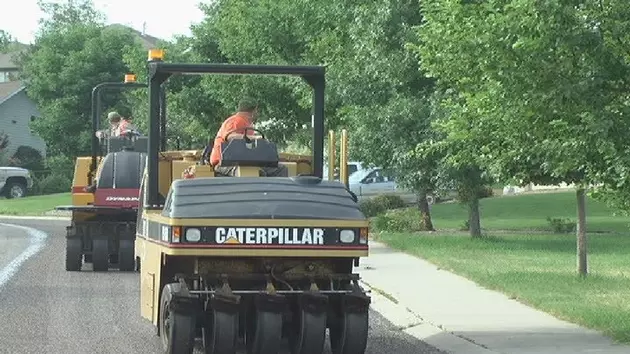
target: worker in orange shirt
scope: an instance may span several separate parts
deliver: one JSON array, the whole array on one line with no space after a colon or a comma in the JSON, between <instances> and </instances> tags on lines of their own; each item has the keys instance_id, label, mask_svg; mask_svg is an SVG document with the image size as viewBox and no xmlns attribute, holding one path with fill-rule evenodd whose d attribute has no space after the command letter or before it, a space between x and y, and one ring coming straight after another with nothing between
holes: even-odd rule
<instances>
[{"instance_id":1,"label":"worker in orange shirt","mask_svg":"<svg viewBox=\"0 0 630 354\"><path fill-rule=\"evenodd\" d=\"M245 128L252 128L256 120L258 112L258 106L256 102L250 99L244 99L239 102L238 111L237 113L227 118L222 124L216 135L210 158L211 165L214 166L215 171L223 175L230 176L235 176L236 170L236 166L220 166L221 154L221 146L225 139L225 135L233 130L235 132L229 135L229 140L243 138L245 132ZM278 165L278 167L260 167L261 175L272 177L288 177L288 169L283 165ZM255 138L248 131L248 137Z\"/></svg>"}]
</instances>

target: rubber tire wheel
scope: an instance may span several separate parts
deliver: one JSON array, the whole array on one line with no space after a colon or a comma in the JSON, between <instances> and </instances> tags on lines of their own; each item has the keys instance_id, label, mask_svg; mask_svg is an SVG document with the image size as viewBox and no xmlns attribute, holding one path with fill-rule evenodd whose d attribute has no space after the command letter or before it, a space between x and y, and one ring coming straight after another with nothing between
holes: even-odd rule
<instances>
[{"instance_id":1,"label":"rubber tire wheel","mask_svg":"<svg viewBox=\"0 0 630 354\"><path fill-rule=\"evenodd\" d=\"M293 325L292 332L289 338L290 349L292 354L323 354L326 340L326 329L327 319L326 312L319 314L313 314L299 308L294 311L295 322Z\"/></svg>"},{"instance_id":2,"label":"rubber tire wheel","mask_svg":"<svg viewBox=\"0 0 630 354\"><path fill-rule=\"evenodd\" d=\"M65 267L66 271L80 271L82 267L82 243L80 238L67 238L66 241Z\"/></svg>"},{"instance_id":3,"label":"rubber tire wheel","mask_svg":"<svg viewBox=\"0 0 630 354\"><path fill-rule=\"evenodd\" d=\"M131 272L135 271L135 263L134 246L134 242L130 240L121 240L119 243L118 255L118 259L119 271Z\"/></svg>"},{"instance_id":4,"label":"rubber tire wheel","mask_svg":"<svg viewBox=\"0 0 630 354\"><path fill-rule=\"evenodd\" d=\"M236 354L239 333L239 313L235 313L217 312L209 308L206 314L205 325L202 336L203 340L204 348L206 354Z\"/></svg>"},{"instance_id":5,"label":"rubber tire wheel","mask_svg":"<svg viewBox=\"0 0 630 354\"><path fill-rule=\"evenodd\" d=\"M364 354L367 346L369 326L369 312L363 313L347 313L339 315L335 322L335 325L330 328L330 335L329 335L331 350L333 354Z\"/></svg>"},{"instance_id":6,"label":"rubber tire wheel","mask_svg":"<svg viewBox=\"0 0 630 354\"><path fill-rule=\"evenodd\" d=\"M188 316L176 315L168 310L169 305L172 298L172 293L179 291L181 287L178 283L165 284L160 297L160 302L158 322L159 330L163 348L163 352L169 354L192 354L194 349L196 326L196 320L194 316ZM165 315L169 311L169 316L172 322L168 329L165 328Z\"/></svg>"},{"instance_id":7,"label":"rubber tire wheel","mask_svg":"<svg viewBox=\"0 0 630 354\"><path fill-rule=\"evenodd\" d=\"M92 257L93 271L98 272L104 272L108 271L109 265L109 255L108 240L93 240Z\"/></svg>"},{"instance_id":8,"label":"rubber tire wheel","mask_svg":"<svg viewBox=\"0 0 630 354\"><path fill-rule=\"evenodd\" d=\"M282 335L283 319L282 314L269 312L259 312L253 309L249 314L246 324L247 325L245 340L248 354L278 354L282 345Z\"/></svg>"},{"instance_id":9,"label":"rubber tire wheel","mask_svg":"<svg viewBox=\"0 0 630 354\"><path fill-rule=\"evenodd\" d=\"M23 183L17 182L8 182L5 187L5 197L8 199L12 199L16 198L11 195L11 190L15 187L20 187L22 191L22 196L17 198L20 198L26 196L26 191L27 193L26 187Z\"/></svg>"}]
</instances>

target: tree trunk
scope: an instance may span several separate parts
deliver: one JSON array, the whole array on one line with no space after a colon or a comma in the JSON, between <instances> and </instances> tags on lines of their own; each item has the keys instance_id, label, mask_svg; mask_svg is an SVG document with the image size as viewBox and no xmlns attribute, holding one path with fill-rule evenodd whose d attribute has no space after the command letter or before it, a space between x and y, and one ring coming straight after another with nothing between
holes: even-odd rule
<instances>
[{"instance_id":1,"label":"tree trunk","mask_svg":"<svg viewBox=\"0 0 630 354\"><path fill-rule=\"evenodd\" d=\"M469 227L470 235L474 238L481 237L480 214L479 205L479 197L473 197L469 202Z\"/></svg>"},{"instance_id":2,"label":"tree trunk","mask_svg":"<svg viewBox=\"0 0 630 354\"><path fill-rule=\"evenodd\" d=\"M430 212L430 208L429 204L427 200L427 195L426 191L420 191L418 194L418 208L420 212L421 217L420 221L424 231L435 231L432 221Z\"/></svg>"},{"instance_id":3,"label":"tree trunk","mask_svg":"<svg viewBox=\"0 0 630 354\"><path fill-rule=\"evenodd\" d=\"M585 190L581 188L576 191L577 201L577 210L578 218L576 234L577 232L577 267L579 275L586 276L588 272L587 261L587 245L586 222L586 205Z\"/></svg>"}]
</instances>

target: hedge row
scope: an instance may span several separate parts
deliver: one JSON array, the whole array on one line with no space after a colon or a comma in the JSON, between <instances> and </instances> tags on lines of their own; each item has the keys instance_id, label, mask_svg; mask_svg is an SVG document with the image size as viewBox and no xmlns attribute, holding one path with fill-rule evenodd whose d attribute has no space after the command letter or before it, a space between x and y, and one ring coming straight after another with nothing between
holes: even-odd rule
<instances>
[{"instance_id":1,"label":"hedge row","mask_svg":"<svg viewBox=\"0 0 630 354\"><path fill-rule=\"evenodd\" d=\"M370 199L362 200L359 204L361 211L368 217L374 217L387 211L388 210L401 208L405 207L405 203L403 199L399 196L395 195L384 194Z\"/></svg>"}]
</instances>

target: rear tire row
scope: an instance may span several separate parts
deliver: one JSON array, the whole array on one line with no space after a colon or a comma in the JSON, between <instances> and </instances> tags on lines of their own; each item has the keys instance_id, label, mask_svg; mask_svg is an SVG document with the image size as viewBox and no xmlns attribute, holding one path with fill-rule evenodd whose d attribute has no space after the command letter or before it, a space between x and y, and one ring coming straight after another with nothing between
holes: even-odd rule
<instances>
[{"instance_id":1,"label":"rear tire row","mask_svg":"<svg viewBox=\"0 0 630 354\"><path fill-rule=\"evenodd\" d=\"M92 250L92 254L83 254L83 247L81 238L66 238L65 271L81 271L83 263L92 263L94 272L105 272L109 270L110 266L109 240L97 239L93 240ZM121 271L128 272L132 272L137 270L133 240L120 240L117 257L117 268Z\"/></svg>"},{"instance_id":2,"label":"rear tire row","mask_svg":"<svg viewBox=\"0 0 630 354\"><path fill-rule=\"evenodd\" d=\"M171 354L193 354L198 325L197 320L202 319L201 334L204 352L208 354L236 354L237 344L242 336L247 354L278 354L282 349L284 338L288 337L289 349L292 354L320 354L324 352L327 328L330 329L330 344L333 354L364 354L367 346L369 311L349 311L337 314L338 318L331 321L327 318L327 311L313 311L310 307L294 308L294 320L289 323L283 323L283 313L267 306L253 305L244 317L240 317L239 310L227 310L221 306L214 308L207 305L202 317L198 317L198 308L188 300L181 302L174 300L181 287L180 283L172 283L165 286L160 297L160 303L158 325L164 352ZM239 322L244 319L244 333L239 333L241 327Z\"/></svg>"}]
</instances>

